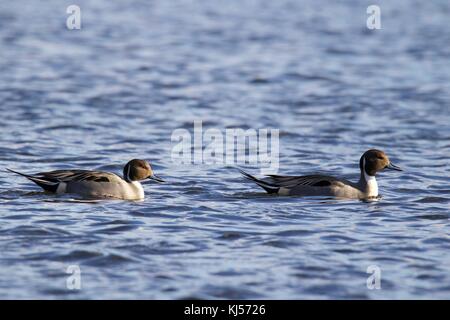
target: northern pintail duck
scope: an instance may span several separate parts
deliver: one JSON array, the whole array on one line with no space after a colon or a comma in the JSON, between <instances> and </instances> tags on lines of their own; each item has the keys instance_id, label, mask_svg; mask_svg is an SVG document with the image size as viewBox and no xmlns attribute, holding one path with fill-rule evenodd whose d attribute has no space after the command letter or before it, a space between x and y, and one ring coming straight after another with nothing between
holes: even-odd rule
<instances>
[{"instance_id":1,"label":"northern pintail duck","mask_svg":"<svg viewBox=\"0 0 450 320\"><path fill-rule=\"evenodd\" d=\"M325 175L288 176L270 175L263 179L258 179L251 175L240 170L243 175L248 179L253 181L268 192L281 195L316 196L329 196L343 198L365 199L378 197L378 186L375 176L377 172L387 169L402 171L399 167L392 164L386 154L382 151L374 149L370 149L363 154L359 161L360 171L360 178L358 182L354 183L347 180Z\"/></svg>"},{"instance_id":2,"label":"northern pintail duck","mask_svg":"<svg viewBox=\"0 0 450 320\"><path fill-rule=\"evenodd\" d=\"M150 165L146 160L133 159L126 164L123 170L123 178L113 173L99 171L81 170L58 170L47 172L42 172L35 174L25 174L9 169L8 170L25 177L32 181L47 191L55 193L72 193L88 197L108 197L127 200L140 200L144 198L144 190L140 181L146 179L152 179L159 182L163 182L162 179L154 175Z\"/></svg>"}]
</instances>

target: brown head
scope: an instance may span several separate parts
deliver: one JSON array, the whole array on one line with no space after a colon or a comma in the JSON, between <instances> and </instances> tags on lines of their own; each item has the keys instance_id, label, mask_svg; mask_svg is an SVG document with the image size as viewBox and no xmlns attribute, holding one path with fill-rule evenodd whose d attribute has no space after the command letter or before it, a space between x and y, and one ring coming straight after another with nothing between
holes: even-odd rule
<instances>
[{"instance_id":1,"label":"brown head","mask_svg":"<svg viewBox=\"0 0 450 320\"><path fill-rule=\"evenodd\" d=\"M390 169L399 171L403 170L391 163L387 155L383 151L375 149L370 149L364 153L360 159L360 170L370 176L375 176L377 172L381 171L384 169Z\"/></svg>"},{"instance_id":2,"label":"brown head","mask_svg":"<svg viewBox=\"0 0 450 320\"><path fill-rule=\"evenodd\" d=\"M147 161L138 159L133 159L126 164L123 170L123 174L124 178L127 182L138 181L146 179L152 179L159 182L164 182L163 180L154 175L153 171L150 165Z\"/></svg>"}]
</instances>

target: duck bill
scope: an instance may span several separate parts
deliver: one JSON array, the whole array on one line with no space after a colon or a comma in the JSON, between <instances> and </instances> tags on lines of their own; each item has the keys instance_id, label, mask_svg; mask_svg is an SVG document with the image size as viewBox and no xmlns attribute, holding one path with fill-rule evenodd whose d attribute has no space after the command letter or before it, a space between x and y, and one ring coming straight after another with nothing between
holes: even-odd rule
<instances>
[{"instance_id":1,"label":"duck bill","mask_svg":"<svg viewBox=\"0 0 450 320\"><path fill-rule=\"evenodd\" d=\"M403 171L401 168L391 163L388 163L390 164L385 167L388 169L399 171Z\"/></svg>"},{"instance_id":2,"label":"duck bill","mask_svg":"<svg viewBox=\"0 0 450 320\"><path fill-rule=\"evenodd\" d=\"M153 180L160 183L166 182L164 180L153 174L152 175L148 177L148 179Z\"/></svg>"}]
</instances>

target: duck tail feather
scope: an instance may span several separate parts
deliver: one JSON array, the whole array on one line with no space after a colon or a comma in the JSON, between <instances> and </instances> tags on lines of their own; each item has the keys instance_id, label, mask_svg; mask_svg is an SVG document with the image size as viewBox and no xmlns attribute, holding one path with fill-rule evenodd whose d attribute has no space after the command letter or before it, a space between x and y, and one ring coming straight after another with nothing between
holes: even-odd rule
<instances>
[{"instance_id":1,"label":"duck tail feather","mask_svg":"<svg viewBox=\"0 0 450 320\"><path fill-rule=\"evenodd\" d=\"M259 179L247 173L240 169L238 169L241 174L247 179L254 182L263 189L270 194L275 193L277 193L279 190L281 188L277 186L269 183L265 181Z\"/></svg>"},{"instance_id":2,"label":"duck tail feather","mask_svg":"<svg viewBox=\"0 0 450 320\"><path fill-rule=\"evenodd\" d=\"M45 180L45 179L40 178L30 175L26 174L7 168L5 169L8 171L17 174L26 178L35 183L46 191L55 192L56 192L57 188L58 188L59 182Z\"/></svg>"}]
</instances>

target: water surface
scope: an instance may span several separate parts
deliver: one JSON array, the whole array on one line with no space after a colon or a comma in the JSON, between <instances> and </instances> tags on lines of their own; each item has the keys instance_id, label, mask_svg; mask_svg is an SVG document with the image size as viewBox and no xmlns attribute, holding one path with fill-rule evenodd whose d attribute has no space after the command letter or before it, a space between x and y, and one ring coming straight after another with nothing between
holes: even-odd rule
<instances>
[{"instance_id":1,"label":"water surface","mask_svg":"<svg viewBox=\"0 0 450 320\"><path fill-rule=\"evenodd\" d=\"M0 298L125 299L233 298L242 299L347 299L450 298L450 180L450 63L449 1L378 1L382 11L382 30L366 30L367 1L328 2L324 1L133 1L128 6L115 1L76 1L82 11L82 30L68 31L65 25L67 3L54 0L43 3L32 1L2 2L0 11L0 166L31 172L68 168L100 169L120 173L124 164L133 157L151 160L156 173L168 180L165 185L147 184L145 201L78 201L74 197L47 195L21 177L0 171ZM386 151L405 172L383 172L378 179L382 200L375 202L325 200L269 196L240 177L237 171L223 165L180 165L171 161L171 134L177 127L192 130L193 120L202 120L205 128L280 128L280 173L299 174L322 171L357 180L359 156L372 146ZM65 270L72 264L82 268L82 290L67 290ZM368 290L366 269L373 264L381 269L381 290ZM258 173L258 167L247 167L250 172Z\"/></svg>"}]
</instances>

